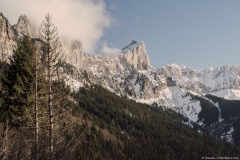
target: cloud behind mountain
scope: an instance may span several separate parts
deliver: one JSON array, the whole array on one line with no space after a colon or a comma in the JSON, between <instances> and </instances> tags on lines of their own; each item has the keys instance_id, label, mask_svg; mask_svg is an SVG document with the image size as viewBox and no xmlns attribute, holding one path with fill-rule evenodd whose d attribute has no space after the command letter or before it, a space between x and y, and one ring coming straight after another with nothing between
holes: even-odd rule
<instances>
[{"instance_id":1,"label":"cloud behind mountain","mask_svg":"<svg viewBox=\"0 0 240 160\"><path fill-rule=\"evenodd\" d=\"M56 25L61 36L67 36L71 38L80 40L83 44L84 50L89 51L93 51L95 46L103 35L105 30L113 24L113 20L106 8L106 3L102 0L20 0L1 0L0 11L8 17L11 24L16 24L18 17L22 14L26 14L29 18L31 22L37 26L39 26L47 13L49 13L52 15L54 24Z\"/></svg>"}]
</instances>

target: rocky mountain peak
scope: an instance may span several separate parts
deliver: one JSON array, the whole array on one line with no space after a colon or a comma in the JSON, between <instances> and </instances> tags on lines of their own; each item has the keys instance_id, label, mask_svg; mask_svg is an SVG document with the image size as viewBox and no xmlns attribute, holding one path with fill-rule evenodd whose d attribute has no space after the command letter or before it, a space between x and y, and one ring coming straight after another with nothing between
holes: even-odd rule
<instances>
[{"instance_id":1,"label":"rocky mountain peak","mask_svg":"<svg viewBox=\"0 0 240 160\"><path fill-rule=\"evenodd\" d=\"M7 18L1 13L0 14L0 35L1 37L5 37L9 39L12 39L13 35L11 28L11 26Z\"/></svg>"},{"instance_id":2,"label":"rocky mountain peak","mask_svg":"<svg viewBox=\"0 0 240 160\"><path fill-rule=\"evenodd\" d=\"M11 54L12 56L12 52L16 45L16 41L14 39L14 35L11 24L9 22L7 18L1 13L0 14L0 58L2 61L6 61Z\"/></svg>"},{"instance_id":3,"label":"rocky mountain peak","mask_svg":"<svg viewBox=\"0 0 240 160\"><path fill-rule=\"evenodd\" d=\"M152 66L149 59L146 47L144 41L141 41L139 42L135 40L132 40L129 44L122 49L122 51L124 58L128 63L132 65L132 69L133 68L137 70L147 70L151 68L152 68Z\"/></svg>"},{"instance_id":4,"label":"rocky mountain peak","mask_svg":"<svg viewBox=\"0 0 240 160\"><path fill-rule=\"evenodd\" d=\"M32 35L31 30L31 26L29 20L26 15L24 15L24 14L20 16L16 25L13 26L14 33L17 38L21 38L24 35L31 37Z\"/></svg>"}]
</instances>

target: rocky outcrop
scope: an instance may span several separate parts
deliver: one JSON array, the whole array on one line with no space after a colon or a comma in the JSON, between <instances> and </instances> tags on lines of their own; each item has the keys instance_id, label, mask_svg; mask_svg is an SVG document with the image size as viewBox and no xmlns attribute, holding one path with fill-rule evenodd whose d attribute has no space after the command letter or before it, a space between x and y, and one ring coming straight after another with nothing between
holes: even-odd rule
<instances>
[{"instance_id":1,"label":"rocky outcrop","mask_svg":"<svg viewBox=\"0 0 240 160\"><path fill-rule=\"evenodd\" d=\"M126 48L124 53L117 55L101 55L99 56L91 54L85 54L83 51L82 43L76 40L75 41L71 41L64 39L62 41L63 47L63 51L66 62L70 63L71 64L77 68L81 70L87 70L90 72L96 73L99 76L103 75L126 74L139 70L147 70L152 68L146 49L144 42L137 43L135 47L131 49L127 48Z\"/></svg>"},{"instance_id":2,"label":"rocky outcrop","mask_svg":"<svg viewBox=\"0 0 240 160\"><path fill-rule=\"evenodd\" d=\"M139 42L135 41L137 40L132 40L129 45L128 45L122 49L123 55L123 61L127 62L132 65L132 68L138 70L147 70L151 68L152 68L148 55L145 44L143 41Z\"/></svg>"},{"instance_id":3,"label":"rocky outcrop","mask_svg":"<svg viewBox=\"0 0 240 160\"><path fill-rule=\"evenodd\" d=\"M26 15L21 15L18 20L17 24L15 25L13 25L12 29L15 35L15 38L18 39L23 37L24 36L33 37L33 27L31 25L29 20Z\"/></svg>"},{"instance_id":4,"label":"rocky outcrop","mask_svg":"<svg viewBox=\"0 0 240 160\"><path fill-rule=\"evenodd\" d=\"M4 16L1 12L0 15L0 59L3 61L7 61L10 55L11 57L13 50L16 46L16 43L13 31L9 22Z\"/></svg>"},{"instance_id":5,"label":"rocky outcrop","mask_svg":"<svg viewBox=\"0 0 240 160\"><path fill-rule=\"evenodd\" d=\"M32 37L33 33L33 30L28 19L26 15L22 15L20 16L17 24L12 26L9 22L7 18L1 13L0 14L0 59L3 61L8 61L10 56L13 54L13 50L15 49L17 45L17 41L21 39L23 36L27 36Z\"/></svg>"}]
</instances>

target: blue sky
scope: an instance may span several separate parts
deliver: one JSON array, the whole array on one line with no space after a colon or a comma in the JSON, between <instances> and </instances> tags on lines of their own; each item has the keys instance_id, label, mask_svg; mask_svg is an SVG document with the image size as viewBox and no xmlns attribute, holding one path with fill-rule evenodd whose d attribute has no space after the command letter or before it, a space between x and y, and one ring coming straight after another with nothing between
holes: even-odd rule
<instances>
[{"instance_id":1,"label":"blue sky","mask_svg":"<svg viewBox=\"0 0 240 160\"><path fill-rule=\"evenodd\" d=\"M202 68L227 65L240 65L240 0L147 0L105 0L107 8L114 20L114 25L106 30L101 40L101 41L109 43L111 47L121 48L132 39L141 40L145 42L152 65L156 68L173 63L180 64L184 64L193 68Z\"/></svg>"}]
</instances>

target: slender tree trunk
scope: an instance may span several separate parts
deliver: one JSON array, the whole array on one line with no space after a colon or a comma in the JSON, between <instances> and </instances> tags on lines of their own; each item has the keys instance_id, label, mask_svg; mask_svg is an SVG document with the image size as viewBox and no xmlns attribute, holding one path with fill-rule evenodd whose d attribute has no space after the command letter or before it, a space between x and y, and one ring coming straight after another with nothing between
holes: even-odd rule
<instances>
[{"instance_id":1,"label":"slender tree trunk","mask_svg":"<svg viewBox=\"0 0 240 160\"><path fill-rule=\"evenodd\" d=\"M53 117L52 102L52 95L50 95L49 98L49 140L50 152L51 156L53 152L54 147L53 149ZM51 92L51 87L49 87L49 92Z\"/></svg>"},{"instance_id":2,"label":"slender tree trunk","mask_svg":"<svg viewBox=\"0 0 240 160\"><path fill-rule=\"evenodd\" d=\"M8 158L8 148L9 144L8 135L9 127L8 122L8 118L6 124L6 129L3 142L3 146L2 153L3 155L2 160L7 160Z\"/></svg>"},{"instance_id":3,"label":"slender tree trunk","mask_svg":"<svg viewBox=\"0 0 240 160\"><path fill-rule=\"evenodd\" d=\"M37 57L37 53L35 56L35 143L36 159L38 160L39 158L39 152L38 154L39 150L39 129L38 114L38 83L37 68L37 62L38 64Z\"/></svg>"},{"instance_id":4,"label":"slender tree trunk","mask_svg":"<svg viewBox=\"0 0 240 160\"><path fill-rule=\"evenodd\" d=\"M52 100L53 102L52 91L52 68L51 57L49 53L51 52L49 50L48 52L48 93L49 91L48 95L48 99L49 115L49 138L50 154L50 155L52 159L52 154L54 149L53 146L53 104Z\"/></svg>"}]
</instances>

